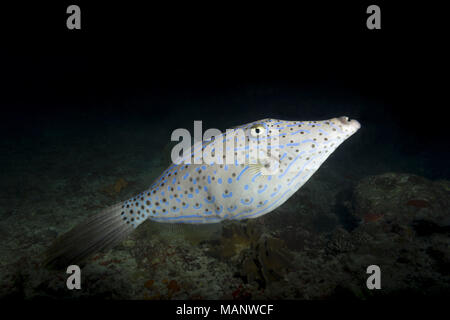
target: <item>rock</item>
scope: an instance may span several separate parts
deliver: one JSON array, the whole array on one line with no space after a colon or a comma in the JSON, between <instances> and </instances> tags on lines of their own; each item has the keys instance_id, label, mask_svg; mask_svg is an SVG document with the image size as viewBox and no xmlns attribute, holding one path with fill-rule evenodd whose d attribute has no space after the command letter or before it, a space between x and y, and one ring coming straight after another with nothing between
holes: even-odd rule
<instances>
[{"instance_id":1,"label":"rock","mask_svg":"<svg viewBox=\"0 0 450 320\"><path fill-rule=\"evenodd\" d=\"M292 254L287 249L283 241L279 239L264 234L259 240L256 248L256 259L258 260L263 278L266 284L275 281L281 280L288 270L292 268Z\"/></svg>"},{"instance_id":2,"label":"rock","mask_svg":"<svg viewBox=\"0 0 450 320\"><path fill-rule=\"evenodd\" d=\"M347 207L349 214L359 222L350 232L339 228L332 233L327 244L327 252L339 260L339 265L343 269L335 273L358 275L360 283L364 281L364 275L360 272L372 264L380 266L384 275L383 280L383 290L379 292L364 293L364 298L368 299L377 296L403 295L407 293L412 296L436 295L437 286L441 292L449 292L448 269L450 258L449 242L450 192L446 181L432 181L415 175L399 173L387 173L380 175L367 177L357 183ZM347 292L353 292L354 281L340 283L341 289Z\"/></svg>"},{"instance_id":3,"label":"rock","mask_svg":"<svg viewBox=\"0 0 450 320\"><path fill-rule=\"evenodd\" d=\"M450 192L448 188L449 183L444 181L434 182L422 177L410 174L394 173L387 173L381 175L368 177L360 181L357 185L354 191L352 200L352 214L363 223L375 223L382 220L385 222L394 222L400 224L409 224L413 221L422 219L439 224L443 221L450 215Z\"/></svg>"},{"instance_id":4,"label":"rock","mask_svg":"<svg viewBox=\"0 0 450 320\"><path fill-rule=\"evenodd\" d=\"M249 220L245 222L228 222L224 223L223 231L223 236L218 244L213 242L210 243L211 247L209 251L211 255L227 262L232 262L237 268L237 273L249 283L257 283L258 288L264 288L270 283L282 280L287 271L292 267L292 255L285 245L284 241L265 232L263 227L259 224L257 220Z\"/></svg>"},{"instance_id":5,"label":"rock","mask_svg":"<svg viewBox=\"0 0 450 320\"><path fill-rule=\"evenodd\" d=\"M250 220L247 222L236 222L226 221L223 223L222 236L218 243L214 242L211 242L210 252L209 250L210 255L217 257L222 260L229 261L229 259L236 259L244 249L248 249L252 247L252 244L256 243L262 233L262 227L254 220Z\"/></svg>"},{"instance_id":6,"label":"rock","mask_svg":"<svg viewBox=\"0 0 450 320\"><path fill-rule=\"evenodd\" d=\"M338 228L333 232L329 241L326 248L328 252L332 253L332 254L348 252L353 251L356 247L352 240L353 240L349 232L342 228Z\"/></svg>"}]
</instances>

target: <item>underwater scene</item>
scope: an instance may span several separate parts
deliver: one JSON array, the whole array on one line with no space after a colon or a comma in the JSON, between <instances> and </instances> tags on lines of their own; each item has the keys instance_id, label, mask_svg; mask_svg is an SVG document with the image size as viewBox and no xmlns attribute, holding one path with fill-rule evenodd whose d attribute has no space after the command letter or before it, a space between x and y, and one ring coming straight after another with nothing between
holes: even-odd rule
<instances>
[{"instance_id":1,"label":"underwater scene","mask_svg":"<svg viewBox=\"0 0 450 320\"><path fill-rule=\"evenodd\" d=\"M288 42L288 36L269 36L281 49L248 43L245 36L238 38L241 53L212 40L175 38L184 45L182 56L163 36L147 44L127 38L101 40L83 27L77 37L65 30L59 32L68 39L30 50L9 48L5 53L0 104L2 108L0 154L0 299L232 300L357 300L450 297L450 181L447 119L439 114L443 105L427 94L427 70L409 68L415 60L408 43L398 44L396 35L384 30L376 37L367 30L337 41L332 34L324 43L311 36L301 46ZM180 153L184 156L212 147L213 160L181 164L174 163L173 151L182 139L174 133L179 128L192 139L186 142L193 149ZM81 270L81 290L69 290L67 267L75 265ZM236 141L230 162L220 162L230 149L220 141ZM251 163L250 150L262 152L263 156ZM205 132L212 127L220 134L206 137ZM88 27L97 27L90 13ZM231 132L240 131L243 135L235 139ZM167 46L156 52L158 44Z\"/></svg>"}]
</instances>

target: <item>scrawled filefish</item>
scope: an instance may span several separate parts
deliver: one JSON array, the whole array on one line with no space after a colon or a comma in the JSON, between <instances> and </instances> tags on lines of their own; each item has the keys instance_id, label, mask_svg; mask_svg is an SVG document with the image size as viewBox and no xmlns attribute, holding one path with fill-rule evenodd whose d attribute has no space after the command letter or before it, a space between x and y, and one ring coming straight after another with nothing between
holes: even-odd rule
<instances>
[{"instance_id":1,"label":"scrawled filefish","mask_svg":"<svg viewBox=\"0 0 450 320\"><path fill-rule=\"evenodd\" d=\"M239 126L207 141L203 141L198 147L194 146L185 158L193 160L206 149L210 151L213 161L187 164L179 159L160 175L150 188L131 198L109 208L90 218L56 240L48 252L46 263L64 266L79 262L91 254L111 247L122 240L146 219L167 223L189 223L194 224L217 223L226 219L239 220L259 217L272 211L281 205L303 185L338 146L360 128L359 121L349 120L347 116L321 121L287 121L272 119L265 119ZM233 162L226 158L228 154L234 155ZM233 141L231 154L228 142ZM235 134L238 129L241 135Z\"/></svg>"}]
</instances>

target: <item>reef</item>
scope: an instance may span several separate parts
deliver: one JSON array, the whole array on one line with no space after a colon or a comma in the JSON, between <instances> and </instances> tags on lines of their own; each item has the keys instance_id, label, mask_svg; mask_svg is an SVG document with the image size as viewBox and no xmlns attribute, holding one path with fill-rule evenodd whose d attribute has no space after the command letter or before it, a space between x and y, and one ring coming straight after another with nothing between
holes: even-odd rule
<instances>
[{"instance_id":1,"label":"reef","mask_svg":"<svg viewBox=\"0 0 450 320\"><path fill-rule=\"evenodd\" d=\"M143 188L144 177L131 177L129 182L116 177L108 179L109 183L95 184L91 193L85 193L81 186L75 194L82 204L75 206L70 198L59 199L62 210L47 210L42 203L37 207L28 202L16 206L14 212L6 211L0 227L2 241L0 271L0 298L33 298L42 297L63 299L84 298L119 299L322 299L374 299L397 297L448 297L450 293L450 280L447 273L450 268L450 181L434 181L412 174L388 173L349 180L334 179L319 173L279 209L258 219L243 221L229 221L222 224L206 226L178 226L146 222L121 244L110 251L96 254L83 266L83 290L69 291L65 286L65 272L45 269L40 264L44 250L56 237L86 216L86 209L99 210L109 204L112 197L127 196ZM368 265L379 265L382 273L382 290L368 290L365 285ZM74 190L72 182L68 181L65 185ZM54 206L54 197L48 203Z\"/></svg>"},{"instance_id":2,"label":"reef","mask_svg":"<svg viewBox=\"0 0 450 320\"><path fill-rule=\"evenodd\" d=\"M382 175L374 176L366 178L359 182L355 189L351 203L350 211L357 218L366 223L381 220L385 223L407 226L413 222L422 220L444 225L450 223L450 183L447 181L431 181L419 176L408 174L387 173Z\"/></svg>"},{"instance_id":3,"label":"reef","mask_svg":"<svg viewBox=\"0 0 450 320\"><path fill-rule=\"evenodd\" d=\"M272 282L282 280L286 274L288 270L292 268L292 255L282 240L264 232L264 229L257 220L252 220L243 223L235 222L226 222L223 228L223 235L218 244L211 243L210 254L224 261L229 261L237 266L237 276L243 279L244 283L254 283L258 289L264 289L269 286Z\"/></svg>"}]
</instances>

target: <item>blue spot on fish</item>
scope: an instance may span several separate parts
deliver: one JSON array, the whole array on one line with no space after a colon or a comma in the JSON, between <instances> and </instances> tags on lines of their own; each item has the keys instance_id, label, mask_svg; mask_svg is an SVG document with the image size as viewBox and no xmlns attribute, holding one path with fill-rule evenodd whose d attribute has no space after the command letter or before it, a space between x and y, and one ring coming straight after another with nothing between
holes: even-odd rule
<instances>
[{"instance_id":1,"label":"blue spot on fish","mask_svg":"<svg viewBox=\"0 0 450 320\"><path fill-rule=\"evenodd\" d=\"M265 200L265 201L257 205L257 207L261 207L266 205L268 202L268 200Z\"/></svg>"},{"instance_id":2,"label":"blue spot on fish","mask_svg":"<svg viewBox=\"0 0 450 320\"><path fill-rule=\"evenodd\" d=\"M239 181L241 176L249 167L250 166L246 166L240 173L237 178L236 180Z\"/></svg>"},{"instance_id":3,"label":"blue spot on fish","mask_svg":"<svg viewBox=\"0 0 450 320\"><path fill-rule=\"evenodd\" d=\"M198 209L202 208L202 204L198 204L195 206L193 206L194 209Z\"/></svg>"},{"instance_id":4,"label":"blue spot on fish","mask_svg":"<svg viewBox=\"0 0 450 320\"><path fill-rule=\"evenodd\" d=\"M252 182L254 182L256 178L260 176L261 174L261 172L258 172L257 174L252 177Z\"/></svg>"},{"instance_id":5,"label":"blue spot on fish","mask_svg":"<svg viewBox=\"0 0 450 320\"><path fill-rule=\"evenodd\" d=\"M249 205L255 200L252 198L248 199L246 199L248 201L245 201L245 199L243 199L240 200L241 204L245 205Z\"/></svg>"},{"instance_id":6,"label":"blue spot on fish","mask_svg":"<svg viewBox=\"0 0 450 320\"><path fill-rule=\"evenodd\" d=\"M259 190L258 189L258 194L260 194L266 190L268 186L269 185L265 184L264 187Z\"/></svg>"}]
</instances>

